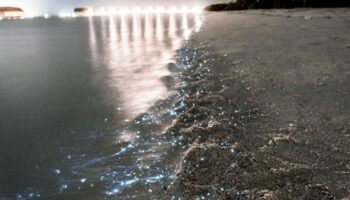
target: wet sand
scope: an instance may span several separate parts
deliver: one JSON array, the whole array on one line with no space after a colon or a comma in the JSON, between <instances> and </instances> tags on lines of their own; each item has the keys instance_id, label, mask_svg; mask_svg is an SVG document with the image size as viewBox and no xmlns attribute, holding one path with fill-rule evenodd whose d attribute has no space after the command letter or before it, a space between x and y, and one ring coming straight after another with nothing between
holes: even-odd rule
<instances>
[{"instance_id":1,"label":"wet sand","mask_svg":"<svg viewBox=\"0 0 350 200\"><path fill-rule=\"evenodd\" d=\"M180 194L187 199L346 199L350 199L350 35L350 9L314 9L254 11L246 11L205 14L202 30L192 36L186 47L178 51L178 67L169 64L169 69L173 71L173 75L181 84L177 86L177 112L179 116L174 126L167 131L169 136L178 135L187 148L183 152L181 162L178 167L176 188L171 191L164 186L165 195Z\"/></svg>"}]
</instances>

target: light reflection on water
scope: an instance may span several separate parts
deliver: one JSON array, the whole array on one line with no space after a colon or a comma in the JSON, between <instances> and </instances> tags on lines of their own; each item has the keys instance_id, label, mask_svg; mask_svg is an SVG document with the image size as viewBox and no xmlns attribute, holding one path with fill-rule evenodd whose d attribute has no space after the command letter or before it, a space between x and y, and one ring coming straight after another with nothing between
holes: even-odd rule
<instances>
[{"instance_id":1,"label":"light reflection on water","mask_svg":"<svg viewBox=\"0 0 350 200\"><path fill-rule=\"evenodd\" d=\"M89 18L90 43L91 53L91 57L94 58L99 55L98 49L98 45L102 45L108 49L108 54L102 62L106 62L109 68L109 74L110 86L114 88L123 100L122 110L126 110L127 119L132 119L141 113L146 111L153 102L168 95L167 89L160 78L164 76L169 75L169 71L164 67L167 63L171 62L174 55L174 50L180 47L183 40L188 38L193 30L197 30L200 25L200 21L197 15L194 20L192 16L184 15L180 16L176 15L158 15L135 15L128 17L123 15L100 18L101 22L101 27L96 27L96 18ZM101 32L102 38L101 44L96 44L96 31ZM189 17L194 21L190 29L188 22ZM100 63L95 63L97 69ZM105 27L108 21L108 29ZM178 21L180 17L181 21Z\"/></svg>"},{"instance_id":2,"label":"light reflection on water","mask_svg":"<svg viewBox=\"0 0 350 200\"><path fill-rule=\"evenodd\" d=\"M165 159L176 141L169 141L163 138L162 132L172 123L161 118L163 113L168 112L167 108L150 111L149 110L156 102L169 96L172 92L161 79L170 74L166 66L169 62L174 62L175 50L181 47L184 41L189 38L193 31L199 31L201 24L200 16L190 14L186 15L168 14L136 14L129 16L125 15L98 17L92 17L85 19L71 19L74 20L87 20L87 46L88 58L87 62L92 72L87 72L88 82L99 90L100 99L95 100L94 93L83 95L90 100L86 108L92 107L98 111L98 107L107 105L113 109L108 116L101 116L98 112L94 118L103 118L102 122L92 126L94 120L87 117L88 127L64 127L70 133L57 141L59 151L65 158L64 164L55 164L55 162L49 164L50 174L43 174L58 183L49 185L49 189L41 188L34 185L26 189L18 188L17 199L34 199L40 196L49 199L83 199L126 198L133 197L137 199L156 197L164 192L158 188L170 187L174 179L173 174L177 160ZM63 116L63 125L65 120Z\"/></svg>"},{"instance_id":3,"label":"light reflection on water","mask_svg":"<svg viewBox=\"0 0 350 200\"><path fill-rule=\"evenodd\" d=\"M198 31L201 26L199 16L185 15L166 15L156 14L140 15L136 14L132 16L113 16L97 18L89 17L89 28L91 55L97 72L102 61L108 68L107 81L112 93L117 97L119 108L124 117L124 121L139 124L144 124L146 120L143 116L140 121L131 121L137 116L146 112L155 102L167 97L171 92L165 85L161 78L170 74L165 66L173 60L175 50L181 47L183 41L188 39L192 31ZM174 142L164 140L161 133L165 130L168 125L157 116L148 115L148 123L162 124L160 127L145 128L141 126L139 129L124 128L118 135L114 136L114 141L121 147L112 154L91 159L75 170L80 171L95 171L83 177L78 185L99 180L100 189L104 196L128 197L141 198L145 196L152 196L161 193L162 184L172 185L175 163L164 163L163 158ZM68 184L64 183L65 190L69 190ZM104 58L95 60L96 56L100 58L103 54ZM98 39L98 35L103 36Z\"/></svg>"}]
</instances>

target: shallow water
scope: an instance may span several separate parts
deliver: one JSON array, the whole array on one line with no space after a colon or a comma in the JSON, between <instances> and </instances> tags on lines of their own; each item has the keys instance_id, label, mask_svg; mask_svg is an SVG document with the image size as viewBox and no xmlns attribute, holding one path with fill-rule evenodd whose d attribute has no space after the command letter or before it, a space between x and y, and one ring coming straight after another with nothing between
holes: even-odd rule
<instances>
[{"instance_id":1,"label":"shallow water","mask_svg":"<svg viewBox=\"0 0 350 200\"><path fill-rule=\"evenodd\" d=\"M174 142L161 135L170 126L174 117L172 112L165 102L173 92L163 78L170 75L166 65L174 61L175 50L181 47L193 32L199 30L201 23L200 16L188 15L132 15L124 16L62 19L58 18L0 22L0 185L0 198L19 199L79 199L134 198L138 199L158 197L164 192L158 189L171 187L177 159L171 155ZM153 105L160 101L164 102L160 105Z\"/></svg>"}]
</instances>

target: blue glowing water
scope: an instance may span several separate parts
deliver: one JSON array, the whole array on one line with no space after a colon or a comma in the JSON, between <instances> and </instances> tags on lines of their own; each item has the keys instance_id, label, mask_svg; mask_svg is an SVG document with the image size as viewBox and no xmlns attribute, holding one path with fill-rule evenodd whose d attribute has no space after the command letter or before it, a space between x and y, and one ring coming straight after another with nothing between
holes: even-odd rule
<instances>
[{"instance_id":1,"label":"blue glowing water","mask_svg":"<svg viewBox=\"0 0 350 200\"><path fill-rule=\"evenodd\" d=\"M176 111L165 104L157 105L160 101L166 102L172 91L165 83L162 78L171 74L165 65L174 61L175 50L181 47L190 34L200 27L200 17L191 15L132 15L125 16L60 19L58 18L0 22L0 185L0 198L21 199L89 199L124 198L156 198L164 193L163 189L171 187L178 158L172 156L176 142L163 136L164 131L169 127L176 116Z\"/></svg>"}]
</instances>

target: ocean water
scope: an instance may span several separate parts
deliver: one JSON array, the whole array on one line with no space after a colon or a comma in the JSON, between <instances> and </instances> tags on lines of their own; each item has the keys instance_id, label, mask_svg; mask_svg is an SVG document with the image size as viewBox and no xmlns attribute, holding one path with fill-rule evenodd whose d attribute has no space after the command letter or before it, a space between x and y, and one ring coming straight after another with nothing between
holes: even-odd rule
<instances>
[{"instance_id":1,"label":"ocean water","mask_svg":"<svg viewBox=\"0 0 350 200\"><path fill-rule=\"evenodd\" d=\"M177 83L171 77L171 73L168 69L169 63L174 63L176 50L182 46L192 33L199 30L201 25L201 17L196 15L152 15L131 15L79 18L68 18L32 19L16 21L0 21L0 199L130 199L142 199L159 198L164 195L164 191L172 186L178 158L171 155L174 142L161 136L172 123L174 117L169 105L172 99L168 99L174 91L171 86Z\"/></svg>"}]
</instances>

